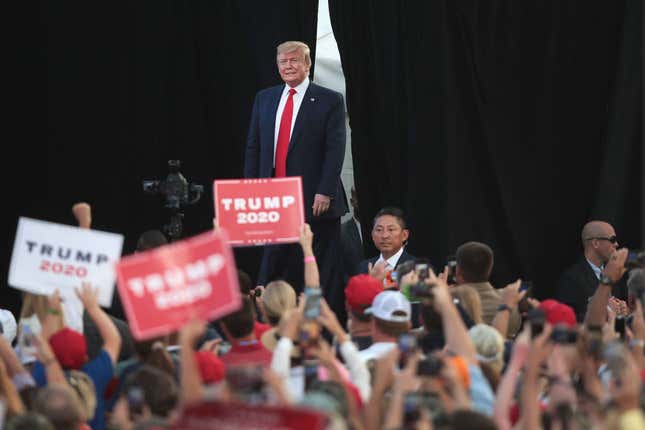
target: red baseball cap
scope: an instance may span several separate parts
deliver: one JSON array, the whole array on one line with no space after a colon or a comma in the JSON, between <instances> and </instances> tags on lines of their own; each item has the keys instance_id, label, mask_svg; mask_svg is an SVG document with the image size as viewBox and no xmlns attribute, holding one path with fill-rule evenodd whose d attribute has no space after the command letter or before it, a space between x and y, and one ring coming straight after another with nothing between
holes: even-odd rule
<instances>
[{"instance_id":1,"label":"red baseball cap","mask_svg":"<svg viewBox=\"0 0 645 430\"><path fill-rule=\"evenodd\" d=\"M53 352L63 369L74 369L79 370L87 361L87 345L84 336L79 332L65 327L55 333L50 337L49 342Z\"/></svg>"},{"instance_id":2,"label":"red baseball cap","mask_svg":"<svg viewBox=\"0 0 645 430\"><path fill-rule=\"evenodd\" d=\"M383 292L383 284L371 276L366 274L360 274L350 278L345 289L345 296L347 304L351 310L360 314L363 314L365 309L371 306L374 299L379 293Z\"/></svg>"},{"instance_id":3,"label":"red baseball cap","mask_svg":"<svg viewBox=\"0 0 645 430\"><path fill-rule=\"evenodd\" d=\"M209 384L216 383L224 379L225 373L225 365L222 360L213 353L209 351L198 351L194 353L202 379L205 384Z\"/></svg>"},{"instance_id":4,"label":"red baseball cap","mask_svg":"<svg viewBox=\"0 0 645 430\"><path fill-rule=\"evenodd\" d=\"M539 306L545 313L546 321L553 325L560 324L564 324L570 327L576 327L577 323L575 314L572 308L567 305L552 299L548 299L541 302Z\"/></svg>"}]
</instances>

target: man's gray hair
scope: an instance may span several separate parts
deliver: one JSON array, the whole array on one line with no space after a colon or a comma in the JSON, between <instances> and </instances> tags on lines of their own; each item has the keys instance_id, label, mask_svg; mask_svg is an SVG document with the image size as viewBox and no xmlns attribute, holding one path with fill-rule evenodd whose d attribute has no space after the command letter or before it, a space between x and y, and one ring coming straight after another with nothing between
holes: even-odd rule
<instances>
[{"instance_id":1,"label":"man's gray hair","mask_svg":"<svg viewBox=\"0 0 645 430\"><path fill-rule=\"evenodd\" d=\"M304 42L296 41L287 41L277 46L277 56L283 53L287 53L295 51L298 51L304 55L305 63L309 67L311 64L310 48Z\"/></svg>"}]
</instances>

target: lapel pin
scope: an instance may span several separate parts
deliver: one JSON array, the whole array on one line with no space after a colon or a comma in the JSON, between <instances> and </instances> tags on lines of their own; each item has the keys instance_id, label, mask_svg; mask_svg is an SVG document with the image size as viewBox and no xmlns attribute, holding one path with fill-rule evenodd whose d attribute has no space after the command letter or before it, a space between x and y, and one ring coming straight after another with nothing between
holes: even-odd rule
<instances>
[{"instance_id":1,"label":"lapel pin","mask_svg":"<svg viewBox=\"0 0 645 430\"><path fill-rule=\"evenodd\" d=\"M311 103L312 102L315 102L315 98L310 98Z\"/></svg>"}]
</instances>

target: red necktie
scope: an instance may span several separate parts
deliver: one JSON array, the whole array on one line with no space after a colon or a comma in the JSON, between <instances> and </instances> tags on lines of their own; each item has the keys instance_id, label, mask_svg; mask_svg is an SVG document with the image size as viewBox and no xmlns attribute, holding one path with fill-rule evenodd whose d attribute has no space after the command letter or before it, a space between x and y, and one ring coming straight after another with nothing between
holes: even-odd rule
<instances>
[{"instance_id":1,"label":"red necktie","mask_svg":"<svg viewBox=\"0 0 645 430\"><path fill-rule=\"evenodd\" d=\"M286 177L286 162L288 149L289 145L293 112L293 95L297 92L292 87L289 91L289 95L284 108L281 119L276 148L275 163L275 177Z\"/></svg>"}]
</instances>

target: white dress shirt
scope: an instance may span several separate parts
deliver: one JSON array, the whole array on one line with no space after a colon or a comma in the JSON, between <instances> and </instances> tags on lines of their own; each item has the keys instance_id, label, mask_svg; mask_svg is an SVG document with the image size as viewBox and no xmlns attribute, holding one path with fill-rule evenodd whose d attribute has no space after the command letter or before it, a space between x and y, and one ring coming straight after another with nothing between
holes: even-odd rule
<instances>
[{"instance_id":1,"label":"white dress shirt","mask_svg":"<svg viewBox=\"0 0 645 430\"><path fill-rule=\"evenodd\" d=\"M398 252L393 255L389 258L388 259L384 259L383 255L381 253L375 264L381 262L379 261L383 261L387 264L386 268L393 270L396 266L404 250L404 247L401 247Z\"/></svg>"},{"instance_id":2,"label":"white dress shirt","mask_svg":"<svg viewBox=\"0 0 645 430\"><path fill-rule=\"evenodd\" d=\"M294 88L296 92L293 96L293 109L290 133L290 139L293 133L293 130L299 110L310 82L307 76L304 81ZM274 137L274 150L273 165L275 168L275 157L277 146L278 137L282 115L289 95L290 86L285 85L280 100L276 114Z\"/></svg>"},{"instance_id":3,"label":"white dress shirt","mask_svg":"<svg viewBox=\"0 0 645 430\"><path fill-rule=\"evenodd\" d=\"M597 278L600 279L601 274L602 270L602 267L597 266L587 259L587 261L590 266L594 272Z\"/></svg>"}]
</instances>

